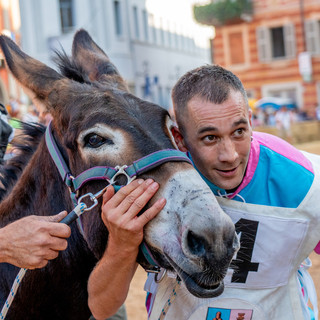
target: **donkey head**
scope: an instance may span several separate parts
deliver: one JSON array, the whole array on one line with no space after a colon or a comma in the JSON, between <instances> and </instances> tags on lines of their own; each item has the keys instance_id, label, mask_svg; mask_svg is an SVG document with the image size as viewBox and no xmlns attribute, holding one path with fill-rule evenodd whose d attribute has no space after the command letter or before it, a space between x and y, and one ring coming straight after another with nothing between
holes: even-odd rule
<instances>
[{"instance_id":1,"label":"donkey head","mask_svg":"<svg viewBox=\"0 0 320 320\"><path fill-rule=\"evenodd\" d=\"M129 165L138 159L160 150L176 148L170 129L172 125L169 115L163 108L140 99L129 93L126 84L108 57L93 41L86 31L80 30L75 34L71 59L64 54L59 54L59 73L22 52L12 41L4 36L0 37L0 44L8 66L14 76L27 91L36 106L43 108L52 115L52 131L73 176L77 176L87 169L97 166L118 166ZM158 262L164 268L175 270L190 292L201 297L217 296L223 289L222 279L238 244L233 224L228 216L222 211L210 190L189 162L167 162L142 174L142 178L152 178L160 184L160 189L149 205L163 195L167 200L167 204L160 214L145 227L145 241ZM97 258L101 257L105 249L107 241L107 231L100 217L100 205L91 212L83 215L82 224L86 241ZM89 180L79 189L79 196L89 192L95 193L106 185L106 180ZM141 259L141 265L146 263Z\"/></svg>"}]
</instances>

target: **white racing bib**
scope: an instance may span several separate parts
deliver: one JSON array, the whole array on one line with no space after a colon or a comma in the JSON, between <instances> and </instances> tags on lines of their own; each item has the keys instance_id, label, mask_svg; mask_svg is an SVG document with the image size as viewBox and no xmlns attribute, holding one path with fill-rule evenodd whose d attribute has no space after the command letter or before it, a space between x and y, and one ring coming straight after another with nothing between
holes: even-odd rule
<instances>
[{"instance_id":1,"label":"white racing bib","mask_svg":"<svg viewBox=\"0 0 320 320\"><path fill-rule=\"evenodd\" d=\"M284 285L288 283L289 277L293 270L293 263L306 236L308 228L308 221L296 218L283 218L271 216L252 214L238 210L222 207L231 218L235 225L237 233L240 239L240 249L234 258L232 263L236 271L230 268L224 282L227 287L246 288L272 288Z\"/></svg>"}]
</instances>

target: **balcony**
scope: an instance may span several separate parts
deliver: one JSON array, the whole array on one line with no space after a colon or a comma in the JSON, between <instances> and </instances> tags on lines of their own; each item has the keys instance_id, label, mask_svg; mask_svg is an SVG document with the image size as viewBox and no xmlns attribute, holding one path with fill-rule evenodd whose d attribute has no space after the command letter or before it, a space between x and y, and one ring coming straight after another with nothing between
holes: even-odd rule
<instances>
[{"instance_id":1,"label":"balcony","mask_svg":"<svg viewBox=\"0 0 320 320\"><path fill-rule=\"evenodd\" d=\"M252 19L253 9L252 0L214 0L210 3L205 5L196 5L193 7L194 11L194 16L196 21L202 24L218 27L229 25L237 24L245 22L250 22Z\"/></svg>"}]
</instances>

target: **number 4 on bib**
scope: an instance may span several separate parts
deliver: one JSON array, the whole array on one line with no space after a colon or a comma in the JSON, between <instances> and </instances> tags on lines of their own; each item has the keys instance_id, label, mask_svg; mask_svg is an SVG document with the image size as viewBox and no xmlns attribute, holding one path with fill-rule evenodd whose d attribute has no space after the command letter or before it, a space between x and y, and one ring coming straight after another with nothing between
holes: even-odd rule
<instances>
[{"instance_id":1,"label":"number 4 on bib","mask_svg":"<svg viewBox=\"0 0 320 320\"><path fill-rule=\"evenodd\" d=\"M231 262L230 266L234 271L232 277L231 282L241 283L245 283L247 279L249 272L258 272L259 263L253 262L251 261L259 222L245 219L241 219L235 224L236 232L240 238L240 249L237 254L235 259Z\"/></svg>"}]
</instances>

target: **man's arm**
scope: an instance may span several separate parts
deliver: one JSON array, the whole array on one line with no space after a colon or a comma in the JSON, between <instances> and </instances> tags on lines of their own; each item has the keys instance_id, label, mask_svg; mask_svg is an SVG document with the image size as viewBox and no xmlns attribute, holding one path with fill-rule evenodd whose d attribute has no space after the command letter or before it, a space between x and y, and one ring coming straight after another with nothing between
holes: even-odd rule
<instances>
[{"instance_id":1,"label":"man's arm","mask_svg":"<svg viewBox=\"0 0 320 320\"><path fill-rule=\"evenodd\" d=\"M164 198L160 199L151 207L138 217L138 214L159 188L158 184L149 179L145 181L139 179L122 188L114 196L114 190L112 186L107 189L103 199L102 218L109 232L108 242L106 250L103 256L91 274L88 282L89 306L93 315L97 319L104 319L113 315L124 302L128 294L130 283L137 267L136 259L139 251L139 246L143 239L143 227L161 211L166 202Z\"/></svg>"},{"instance_id":2,"label":"man's arm","mask_svg":"<svg viewBox=\"0 0 320 320\"><path fill-rule=\"evenodd\" d=\"M67 239L71 233L70 227L64 224L58 222L66 216L67 212L64 211L54 216L29 216L18 220L0 229L0 262L6 262L22 268L32 269L44 267L48 262L48 261L57 257L60 251L67 249Z\"/></svg>"}]
</instances>

